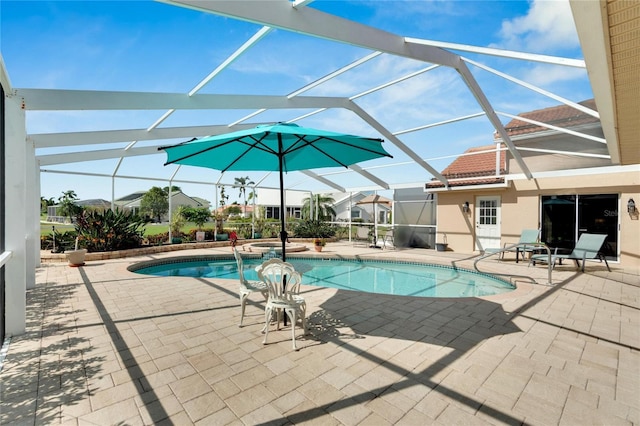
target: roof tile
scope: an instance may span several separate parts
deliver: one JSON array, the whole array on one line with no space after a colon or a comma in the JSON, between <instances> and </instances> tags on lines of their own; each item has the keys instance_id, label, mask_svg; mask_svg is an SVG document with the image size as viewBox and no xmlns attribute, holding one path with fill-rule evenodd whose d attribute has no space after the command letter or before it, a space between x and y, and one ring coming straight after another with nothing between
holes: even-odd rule
<instances>
[{"instance_id":1,"label":"roof tile","mask_svg":"<svg viewBox=\"0 0 640 426\"><path fill-rule=\"evenodd\" d=\"M559 106L551 107L519 114L521 116L528 119L553 125L557 127L573 127L579 125L600 122L598 118L594 117L567 105L561 105ZM504 127L509 136L514 136L548 130L547 128L516 119L513 119ZM597 110L594 98L580 102L579 104L592 109ZM499 134L494 136L499 139Z\"/></svg>"}]
</instances>

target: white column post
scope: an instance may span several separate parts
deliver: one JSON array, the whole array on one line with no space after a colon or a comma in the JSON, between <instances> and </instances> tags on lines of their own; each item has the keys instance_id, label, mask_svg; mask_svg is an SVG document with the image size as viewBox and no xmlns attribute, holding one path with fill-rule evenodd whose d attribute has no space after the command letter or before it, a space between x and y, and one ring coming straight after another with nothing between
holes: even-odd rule
<instances>
[{"instance_id":1,"label":"white column post","mask_svg":"<svg viewBox=\"0 0 640 426\"><path fill-rule=\"evenodd\" d=\"M35 288L35 268L39 264L40 230L39 223L40 213L39 192L38 187L39 168L35 156L35 148L33 142L26 138L25 149L25 208L24 212L26 249L25 253L26 265L26 289Z\"/></svg>"},{"instance_id":2,"label":"white column post","mask_svg":"<svg viewBox=\"0 0 640 426\"><path fill-rule=\"evenodd\" d=\"M25 147L26 133L25 113L21 106L21 100L7 95L5 99L5 124L6 143L5 150L6 160L4 165L5 169L6 183L5 198L7 208L5 214L6 243L5 250L13 253L5 266L5 329L8 336L23 334L26 329L26 299L27 277L27 262L26 247L27 225L24 213L27 207L25 194L26 174L26 151Z\"/></svg>"},{"instance_id":3,"label":"white column post","mask_svg":"<svg viewBox=\"0 0 640 426\"><path fill-rule=\"evenodd\" d=\"M35 175L35 206L35 215L33 223L34 228L34 239L35 243L33 249L34 249L35 263L35 267L41 267L40 224L40 218L41 206L40 202L41 188L41 174L39 164L37 160L35 160L35 150L34 152L34 169L33 171ZM35 275L34 277L34 284L35 282Z\"/></svg>"}]
</instances>

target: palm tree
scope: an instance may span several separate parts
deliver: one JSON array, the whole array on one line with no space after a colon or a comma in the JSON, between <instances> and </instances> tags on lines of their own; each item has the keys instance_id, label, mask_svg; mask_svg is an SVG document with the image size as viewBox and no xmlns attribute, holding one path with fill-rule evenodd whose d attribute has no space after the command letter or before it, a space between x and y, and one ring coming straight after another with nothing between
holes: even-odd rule
<instances>
[{"instance_id":1,"label":"palm tree","mask_svg":"<svg viewBox=\"0 0 640 426\"><path fill-rule=\"evenodd\" d=\"M248 176L246 177L234 178L235 182L233 186L235 188L239 188L239 196L243 198L244 204L243 217L246 217L247 202L246 191L247 187L255 184Z\"/></svg>"},{"instance_id":2,"label":"palm tree","mask_svg":"<svg viewBox=\"0 0 640 426\"><path fill-rule=\"evenodd\" d=\"M78 198L74 190L68 190L67 191L63 191L63 195L58 199L60 206L57 213L61 216L68 217L71 223L73 217L81 212L82 208L76 204Z\"/></svg>"},{"instance_id":3,"label":"palm tree","mask_svg":"<svg viewBox=\"0 0 640 426\"><path fill-rule=\"evenodd\" d=\"M313 197L313 203L314 213L311 212L311 199L310 197L303 199L303 204L301 212L303 218L307 219L326 220L332 219L330 218L336 215L333 205L335 202L334 198L330 196L324 196L316 193Z\"/></svg>"}]
</instances>

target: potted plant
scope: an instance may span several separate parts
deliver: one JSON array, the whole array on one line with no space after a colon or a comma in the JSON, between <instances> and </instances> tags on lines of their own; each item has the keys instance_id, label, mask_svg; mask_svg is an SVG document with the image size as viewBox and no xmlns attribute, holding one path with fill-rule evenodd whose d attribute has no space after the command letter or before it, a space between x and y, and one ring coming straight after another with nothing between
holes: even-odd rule
<instances>
[{"instance_id":1,"label":"potted plant","mask_svg":"<svg viewBox=\"0 0 640 426\"><path fill-rule=\"evenodd\" d=\"M254 222L254 232L253 237L254 239L258 239L262 238L262 233L264 232L265 224L265 220L261 218L260 219L256 219Z\"/></svg>"},{"instance_id":2,"label":"potted plant","mask_svg":"<svg viewBox=\"0 0 640 426\"><path fill-rule=\"evenodd\" d=\"M74 250L68 250L64 252L69 266L74 267L81 266L85 264L85 256L87 252L87 249L79 249L78 246L79 237L76 237Z\"/></svg>"},{"instance_id":3,"label":"potted plant","mask_svg":"<svg viewBox=\"0 0 640 426\"><path fill-rule=\"evenodd\" d=\"M196 241L205 241L205 233L203 229L204 224L210 219L212 215L210 211L206 208L196 208L187 206L183 206L185 207L180 211L185 220L192 222L196 225L197 229L195 236Z\"/></svg>"},{"instance_id":4,"label":"potted plant","mask_svg":"<svg viewBox=\"0 0 640 426\"><path fill-rule=\"evenodd\" d=\"M324 239L325 238L315 238L314 243L314 248L317 252L321 252L326 243Z\"/></svg>"}]
</instances>

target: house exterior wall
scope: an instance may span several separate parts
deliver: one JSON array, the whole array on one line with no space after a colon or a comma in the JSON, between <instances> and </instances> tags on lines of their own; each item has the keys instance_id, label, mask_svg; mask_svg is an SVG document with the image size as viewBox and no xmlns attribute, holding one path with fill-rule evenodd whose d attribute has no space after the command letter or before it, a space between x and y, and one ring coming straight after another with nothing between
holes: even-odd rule
<instances>
[{"instance_id":1,"label":"house exterior wall","mask_svg":"<svg viewBox=\"0 0 640 426\"><path fill-rule=\"evenodd\" d=\"M638 215L627 214L627 203L629 199L640 200L640 175L637 168L627 172L587 174L576 176L552 176L528 180L524 179L512 181L508 188L458 190L438 193L437 222L437 241L441 242L445 233L449 249L460 252L476 252L475 242L476 234L475 208L477 196L499 195L501 199L501 244L517 242L522 229L540 228L540 196L557 195L619 194L618 216L620 229L619 238L620 264L627 268L640 270L640 221ZM470 203L470 210L468 214L463 213L462 206L466 200Z\"/></svg>"}]
</instances>

